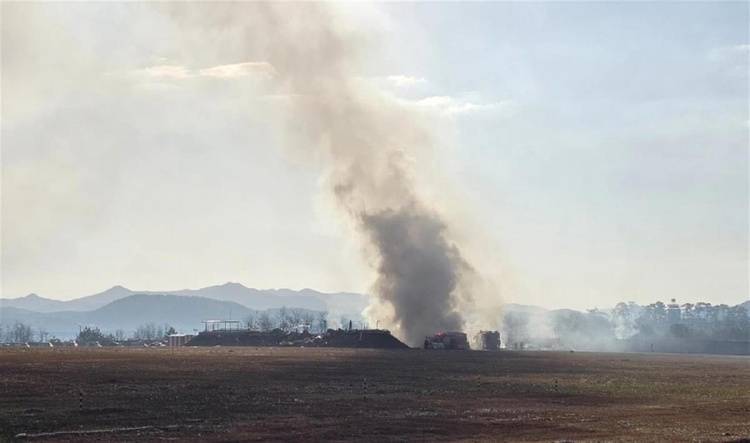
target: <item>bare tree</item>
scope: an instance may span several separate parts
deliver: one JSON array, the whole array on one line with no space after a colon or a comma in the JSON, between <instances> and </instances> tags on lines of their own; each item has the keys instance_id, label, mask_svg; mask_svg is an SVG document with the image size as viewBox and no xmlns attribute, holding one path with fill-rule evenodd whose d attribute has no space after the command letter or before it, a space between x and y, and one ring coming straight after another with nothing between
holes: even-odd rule
<instances>
[{"instance_id":1,"label":"bare tree","mask_svg":"<svg viewBox=\"0 0 750 443\"><path fill-rule=\"evenodd\" d=\"M3 329L4 330L0 330L0 341L3 342L8 343L13 341L13 331L12 327L8 324L6 324Z\"/></svg>"},{"instance_id":2,"label":"bare tree","mask_svg":"<svg viewBox=\"0 0 750 443\"><path fill-rule=\"evenodd\" d=\"M343 329L347 329L350 321L352 321L345 316L343 314L340 318L340 328Z\"/></svg>"},{"instance_id":3,"label":"bare tree","mask_svg":"<svg viewBox=\"0 0 750 443\"><path fill-rule=\"evenodd\" d=\"M301 314L301 321L305 326L308 329L313 329L314 325L315 317L314 313L310 311L303 311Z\"/></svg>"},{"instance_id":4,"label":"bare tree","mask_svg":"<svg viewBox=\"0 0 750 443\"><path fill-rule=\"evenodd\" d=\"M258 326L258 317L256 312L251 312L246 316L245 321L247 329L252 330L256 329Z\"/></svg>"},{"instance_id":5,"label":"bare tree","mask_svg":"<svg viewBox=\"0 0 750 443\"><path fill-rule=\"evenodd\" d=\"M264 311L259 314L257 322L258 327L260 331L267 332L272 330L274 326L273 321L271 317L267 311Z\"/></svg>"},{"instance_id":6,"label":"bare tree","mask_svg":"<svg viewBox=\"0 0 750 443\"><path fill-rule=\"evenodd\" d=\"M164 331L162 327L158 326L155 323L151 322L139 326L136 330L134 336L136 339L145 340L152 340L163 337Z\"/></svg>"},{"instance_id":7,"label":"bare tree","mask_svg":"<svg viewBox=\"0 0 750 443\"><path fill-rule=\"evenodd\" d=\"M41 328L39 328L37 332L37 335L39 342L46 342L48 338L49 334L45 329Z\"/></svg>"},{"instance_id":8,"label":"bare tree","mask_svg":"<svg viewBox=\"0 0 750 443\"><path fill-rule=\"evenodd\" d=\"M327 311L322 311L318 313L317 320L317 325L319 332L323 332L327 331L328 325L327 319L328 313Z\"/></svg>"},{"instance_id":9,"label":"bare tree","mask_svg":"<svg viewBox=\"0 0 750 443\"><path fill-rule=\"evenodd\" d=\"M11 330L11 341L15 343L23 343L31 341L33 336L32 329L30 326L20 322L16 322Z\"/></svg>"},{"instance_id":10,"label":"bare tree","mask_svg":"<svg viewBox=\"0 0 750 443\"><path fill-rule=\"evenodd\" d=\"M293 329L300 325L303 321L303 311L299 309L292 309L288 310L289 316L290 329Z\"/></svg>"},{"instance_id":11,"label":"bare tree","mask_svg":"<svg viewBox=\"0 0 750 443\"><path fill-rule=\"evenodd\" d=\"M0 343L10 342L10 327L7 325L0 325Z\"/></svg>"},{"instance_id":12,"label":"bare tree","mask_svg":"<svg viewBox=\"0 0 750 443\"><path fill-rule=\"evenodd\" d=\"M284 331L288 331L291 326L290 315L289 311L286 306L282 306L278 312L278 318L279 322L278 323L280 329Z\"/></svg>"},{"instance_id":13,"label":"bare tree","mask_svg":"<svg viewBox=\"0 0 750 443\"><path fill-rule=\"evenodd\" d=\"M505 314L503 321L503 328L507 343L518 343L527 341L528 333L528 328L529 318L528 314L524 313L509 312Z\"/></svg>"}]
</instances>

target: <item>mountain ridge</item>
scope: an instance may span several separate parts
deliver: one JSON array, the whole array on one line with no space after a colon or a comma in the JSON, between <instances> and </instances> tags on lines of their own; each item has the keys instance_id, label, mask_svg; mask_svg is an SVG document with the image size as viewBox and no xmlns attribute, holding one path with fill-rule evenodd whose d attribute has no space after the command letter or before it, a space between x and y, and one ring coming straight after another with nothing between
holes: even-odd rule
<instances>
[{"instance_id":1,"label":"mountain ridge","mask_svg":"<svg viewBox=\"0 0 750 443\"><path fill-rule=\"evenodd\" d=\"M47 299L36 294L32 294L14 299L0 299L0 323L7 326L18 322L28 324L37 330L42 329L60 338L74 336L81 325L96 326L108 331L123 329L131 330L142 324L150 322L161 324L168 323L184 332L191 332L201 326L200 322L208 318L235 319L244 320L251 312L268 310L272 311L284 307L315 311L327 311L331 320L348 319L359 319L368 301L365 295L353 293L324 293L307 288L297 291L286 288L263 290L247 287L238 283L229 282L198 289L185 289L173 291L135 291L118 285L96 294L65 301Z\"/></svg>"},{"instance_id":2,"label":"mountain ridge","mask_svg":"<svg viewBox=\"0 0 750 443\"><path fill-rule=\"evenodd\" d=\"M198 296L216 300L236 302L252 309L267 309L285 306L315 310L327 310L335 314L342 313L350 314L355 310L359 312L367 305L367 295L346 292L326 293L307 288L296 291L288 288L262 289L250 288L235 282L229 282L222 284L196 289L184 289L164 291L137 291L118 285L101 292L68 300L56 300L40 296L34 293L19 298L0 298L0 308L17 308L46 313L65 311L92 311L114 301L134 294Z\"/></svg>"},{"instance_id":3,"label":"mountain ridge","mask_svg":"<svg viewBox=\"0 0 750 443\"><path fill-rule=\"evenodd\" d=\"M37 330L41 329L58 338L73 338L81 326L98 327L104 331L113 332L118 329L124 330L129 334L139 326L148 323L160 325L168 324L183 332L191 332L201 327L201 321L214 318L229 319L244 319L250 314L256 311L236 303L209 299L204 297L184 296L169 294L134 294L111 302L106 305L91 311L76 311L38 312L12 307L0 307L0 319L9 324L17 322L26 324Z\"/></svg>"}]
</instances>

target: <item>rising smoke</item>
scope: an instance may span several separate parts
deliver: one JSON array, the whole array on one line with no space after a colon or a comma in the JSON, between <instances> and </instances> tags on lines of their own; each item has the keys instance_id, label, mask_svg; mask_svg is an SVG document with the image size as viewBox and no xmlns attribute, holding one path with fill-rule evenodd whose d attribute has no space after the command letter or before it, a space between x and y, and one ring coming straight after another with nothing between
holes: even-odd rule
<instances>
[{"instance_id":1,"label":"rising smoke","mask_svg":"<svg viewBox=\"0 0 750 443\"><path fill-rule=\"evenodd\" d=\"M411 345L418 345L425 336L443 330L459 330L465 328L467 316L474 310L472 288L476 288L477 274L451 238L451 231L437 204L421 197L411 172L420 166L409 162L416 154L429 151L434 142L430 125L419 112L380 92L369 82L358 77L358 66L367 56L373 44L359 30L348 28L342 17L323 5L242 4L229 6L233 11L220 14L217 23L223 26L243 26L248 39L264 42L263 57L273 68L274 96L283 100L288 121L287 132L297 153L322 159L328 170L327 183L339 209L351 220L363 242L363 249L377 274L373 289L374 298L366 313L372 323L387 327ZM199 14L199 21L205 23L207 14Z\"/></svg>"},{"instance_id":2,"label":"rising smoke","mask_svg":"<svg viewBox=\"0 0 750 443\"><path fill-rule=\"evenodd\" d=\"M384 302L393 306L393 314L390 320L398 329L402 338L412 344L417 343L427 335L439 330L460 330L463 326L463 319L458 310L458 303L455 292L462 273L469 272L470 268L461 257L459 250L445 238L446 229L441 220L423 208L415 201L399 208L382 210L374 213L366 212L360 215L361 228L375 246L378 253L379 263L377 268L378 276L374 293Z\"/></svg>"}]
</instances>

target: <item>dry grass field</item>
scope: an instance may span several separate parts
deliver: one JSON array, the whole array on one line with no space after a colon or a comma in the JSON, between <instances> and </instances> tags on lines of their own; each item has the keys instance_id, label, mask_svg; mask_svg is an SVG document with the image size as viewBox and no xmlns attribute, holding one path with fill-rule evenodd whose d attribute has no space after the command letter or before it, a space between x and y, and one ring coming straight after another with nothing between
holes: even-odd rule
<instances>
[{"instance_id":1,"label":"dry grass field","mask_svg":"<svg viewBox=\"0 0 750 443\"><path fill-rule=\"evenodd\" d=\"M398 351L307 348L249 348L103 349L0 349L0 440L26 439L63 441L162 440L189 441L347 440L370 441L405 440L510 440L517 441L602 440L690 440L735 441L750 437L750 358L688 355L525 352Z\"/></svg>"}]
</instances>

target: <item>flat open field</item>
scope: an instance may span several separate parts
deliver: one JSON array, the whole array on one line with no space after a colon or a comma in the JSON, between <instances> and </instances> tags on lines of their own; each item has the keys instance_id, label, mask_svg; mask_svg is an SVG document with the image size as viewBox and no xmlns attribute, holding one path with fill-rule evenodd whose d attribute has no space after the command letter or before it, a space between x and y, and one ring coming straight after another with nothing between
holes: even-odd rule
<instances>
[{"instance_id":1,"label":"flat open field","mask_svg":"<svg viewBox=\"0 0 750 443\"><path fill-rule=\"evenodd\" d=\"M62 431L86 431L78 434L60 433L33 439L70 440L370 440L524 440L533 441L574 440L701 440L732 441L750 437L750 358L688 355L521 352L400 351L308 348L245 348L111 349L0 349L0 439L12 439L19 433L35 434ZM83 404L79 406L79 391L83 393Z\"/></svg>"}]
</instances>

